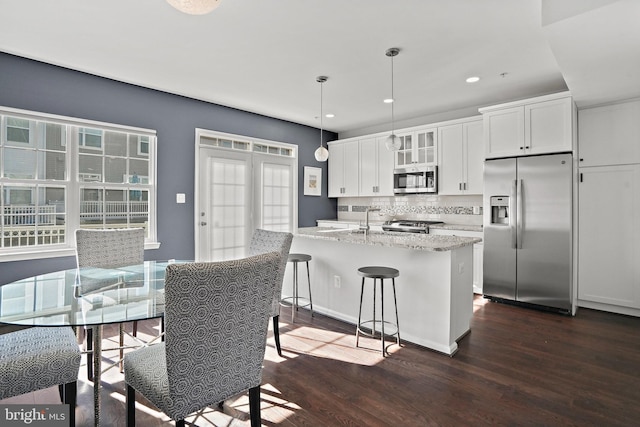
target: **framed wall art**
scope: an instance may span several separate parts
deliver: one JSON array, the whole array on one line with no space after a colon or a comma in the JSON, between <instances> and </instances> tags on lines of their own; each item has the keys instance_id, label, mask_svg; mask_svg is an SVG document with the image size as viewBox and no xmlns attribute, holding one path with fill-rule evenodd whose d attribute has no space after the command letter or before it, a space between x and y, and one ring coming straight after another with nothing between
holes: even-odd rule
<instances>
[{"instance_id":1,"label":"framed wall art","mask_svg":"<svg viewBox=\"0 0 640 427\"><path fill-rule=\"evenodd\" d=\"M322 180L322 168L304 166L304 196L321 196Z\"/></svg>"}]
</instances>

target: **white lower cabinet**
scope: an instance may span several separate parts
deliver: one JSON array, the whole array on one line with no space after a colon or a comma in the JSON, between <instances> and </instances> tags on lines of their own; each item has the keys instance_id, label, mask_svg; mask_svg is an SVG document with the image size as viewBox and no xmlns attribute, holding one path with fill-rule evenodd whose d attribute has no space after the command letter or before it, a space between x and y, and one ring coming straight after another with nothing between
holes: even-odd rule
<instances>
[{"instance_id":1,"label":"white lower cabinet","mask_svg":"<svg viewBox=\"0 0 640 427\"><path fill-rule=\"evenodd\" d=\"M474 293L479 294L483 294L483 243L477 243L473 245L473 287Z\"/></svg>"},{"instance_id":2,"label":"white lower cabinet","mask_svg":"<svg viewBox=\"0 0 640 427\"><path fill-rule=\"evenodd\" d=\"M580 168L579 191L578 260L578 293L579 305L591 306L580 302L590 302L609 305L609 307L592 306L592 308L608 309L611 305L640 310L640 164L628 165L590 167Z\"/></svg>"},{"instance_id":3,"label":"white lower cabinet","mask_svg":"<svg viewBox=\"0 0 640 427\"><path fill-rule=\"evenodd\" d=\"M480 242L473 245L473 292L477 294L483 294L483 243ZM465 237L472 237L483 238L483 232L460 230L430 228L429 233L435 235L449 235Z\"/></svg>"}]
</instances>

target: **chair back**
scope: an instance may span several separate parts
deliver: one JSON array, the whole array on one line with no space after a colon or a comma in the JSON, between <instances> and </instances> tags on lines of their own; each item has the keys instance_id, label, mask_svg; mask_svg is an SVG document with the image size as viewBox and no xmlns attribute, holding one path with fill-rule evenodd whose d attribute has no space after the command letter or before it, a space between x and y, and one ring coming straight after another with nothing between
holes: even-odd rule
<instances>
[{"instance_id":1,"label":"chair back","mask_svg":"<svg viewBox=\"0 0 640 427\"><path fill-rule=\"evenodd\" d=\"M271 304L276 287L275 279L279 271L280 255L275 252L242 259L208 263L204 262L169 265L166 270L165 283L165 341L169 396L178 413L188 414L260 385Z\"/></svg>"},{"instance_id":2,"label":"chair back","mask_svg":"<svg viewBox=\"0 0 640 427\"><path fill-rule=\"evenodd\" d=\"M280 312L280 299L283 281L289 252L292 243L293 235L287 232L282 232L270 231L262 229L256 229L253 233L249 248L249 255L255 255L275 251L281 253L281 259L278 274L276 281L277 286L271 306L271 316L277 316Z\"/></svg>"},{"instance_id":3,"label":"chair back","mask_svg":"<svg viewBox=\"0 0 640 427\"><path fill-rule=\"evenodd\" d=\"M99 267L104 268L119 267L137 264L144 262L144 246L145 230L142 228L130 228L128 229L80 229L76 230L76 258L78 267Z\"/></svg>"}]
</instances>

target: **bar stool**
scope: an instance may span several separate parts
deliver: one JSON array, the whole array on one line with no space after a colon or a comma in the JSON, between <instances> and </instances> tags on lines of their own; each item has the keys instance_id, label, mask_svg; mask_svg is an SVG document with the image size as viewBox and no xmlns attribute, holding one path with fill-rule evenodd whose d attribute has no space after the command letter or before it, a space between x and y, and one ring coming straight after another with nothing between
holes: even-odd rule
<instances>
[{"instance_id":1,"label":"bar stool","mask_svg":"<svg viewBox=\"0 0 640 427\"><path fill-rule=\"evenodd\" d=\"M399 328L397 302L395 284L395 278L399 276L399 270L393 268L380 266L367 266L358 269L358 273L362 278L360 301L358 320L356 327L356 347L358 347L360 334L372 337L376 337L376 330L378 325L380 328L380 335L382 346L382 353L383 357L389 354L385 345L385 325L391 326L395 328L394 332L387 334L392 336L396 334L397 344L401 346ZM373 320L362 321L361 318L365 281L366 278L373 278ZM391 279L393 290L396 324L384 320L384 279ZM381 319L376 321L376 281L380 279L381 307ZM363 327L370 330L370 332L363 331Z\"/></svg>"},{"instance_id":2,"label":"bar stool","mask_svg":"<svg viewBox=\"0 0 640 427\"><path fill-rule=\"evenodd\" d=\"M281 302L291 302L292 322L294 324L296 311L300 308L308 307L310 308L311 316L313 316L313 308L311 294L309 267L309 262L312 258L309 254L292 253L288 255L288 261L293 264L293 296L282 298ZM299 281L298 278L298 263L305 262L307 271L308 287L309 296L307 303L307 298L299 297L298 286ZM301 299L303 300L303 305L299 304Z\"/></svg>"}]
</instances>

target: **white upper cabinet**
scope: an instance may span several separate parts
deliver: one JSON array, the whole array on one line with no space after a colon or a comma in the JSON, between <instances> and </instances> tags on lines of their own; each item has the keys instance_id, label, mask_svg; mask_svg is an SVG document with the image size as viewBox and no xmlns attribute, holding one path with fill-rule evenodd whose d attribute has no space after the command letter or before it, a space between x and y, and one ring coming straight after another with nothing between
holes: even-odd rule
<instances>
[{"instance_id":1,"label":"white upper cabinet","mask_svg":"<svg viewBox=\"0 0 640 427\"><path fill-rule=\"evenodd\" d=\"M329 143L328 175L328 197L343 197L358 196L359 186L359 145L357 139L356 141L340 142Z\"/></svg>"},{"instance_id":2,"label":"white upper cabinet","mask_svg":"<svg viewBox=\"0 0 640 427\"><path fill-rule=\"evenodd\" d=\"M485 158L493 158L538 154L573 151L573 135L575 108L573 101L568 92L557 94L495 106L479 109L483 113L484 129Z\"/></svg>"},{"instance_id":3,"label":"white upper cabinet","mask_svg":"<svg viewBox=\"0 0 640 427\"><path fill-rule=\"evenodd\" d=\"M505 157L524 154L524 107L519 106L517 107L507 108L483 113L485 149L485 158Z\"/></svg>"},{"instance_id":4,"label":"white upper cabinet","mask_svg":"<svg viewBox=\"0 0 640 427\"><path fill-rule=\"evenodd\" d=\"M444 195L483 194L483 165L484 157L482 123L481 119L468 122L455 124L438 128L438 152L439 158L438 162L439 184L438 193Z\"/></svg>"},{"instance_id":5,"label":"white upper cabinet","mask_svg":"<svg viewBox=\"0 0 640 427\"><path fill-rule=\"evenodd\" d=\"M614 165L640 163L640 100L635 100L622 103L583 109L578 112L578 138L579 167L589 166Z\"/></svg>"},{"instance_id":6,"label":"white upper cabinet","mask_svg":"<svg viewBox=\"0 0 640 427\"><path fill-rule=\"evenodd\" d=\"M401 146L399 150L395 152L395 168L406 168L426 166L433 166L437 165L437 128L431 128L405 133L398 132L397 134L401 141Z\"/></svg>"},{"instance_id":7,"label":"white upper cabinet","mask_svg":"<svg viewBox=\"0 0 640 427\"><path fill-rule=\"evenodd\" d=\"M386 137L362 139L358 141L360 153L359 162L359 196L393 196L393 183L394 153L386 149L385 143Z\"/></svg>"}]
</instances>

